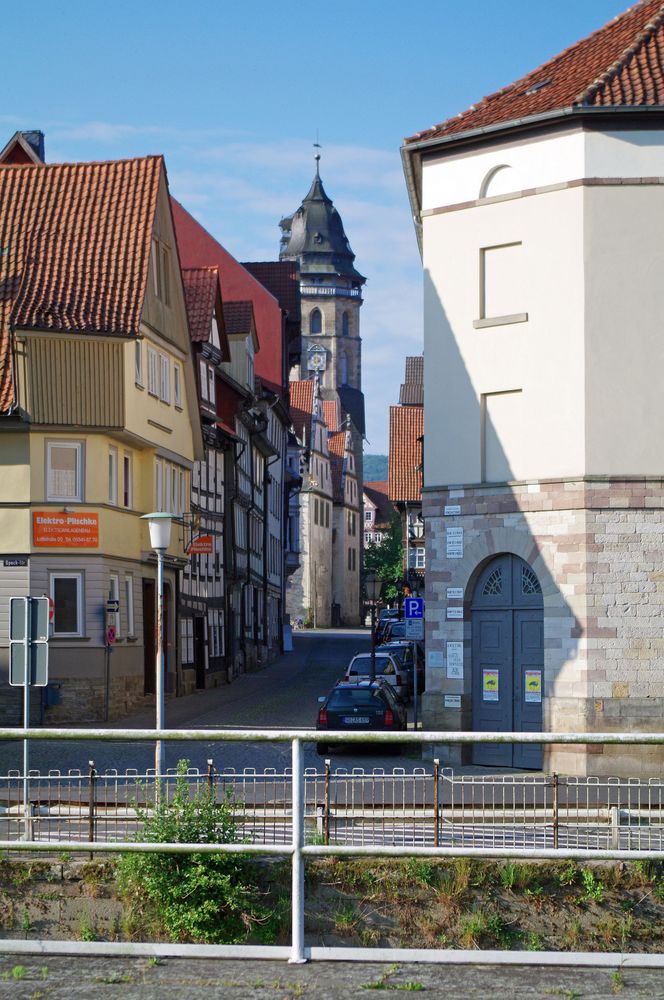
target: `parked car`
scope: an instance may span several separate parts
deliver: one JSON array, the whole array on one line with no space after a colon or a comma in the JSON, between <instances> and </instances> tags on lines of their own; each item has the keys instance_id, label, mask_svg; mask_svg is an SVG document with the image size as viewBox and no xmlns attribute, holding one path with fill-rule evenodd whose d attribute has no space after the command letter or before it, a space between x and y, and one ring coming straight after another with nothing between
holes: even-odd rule
<instances>
[{"instance_id":1,"label":"parked car","mask_svg":"<svg viewBox=\"0 0 664 1000\"><path fill-rule=\"evenodd\" d=\"M396 620L389 620L386 624L382 634L381 644L388 643L397 640L403 640L406 636L406 622L403 618Z\"/></svg>"},{"instance_id":2,"label":"parked car","mask_svg":"<svg viewBox=\"0 0 664 1000\"><path fill-rule=\"evenodd\" d=\"M380 646L380 652L393 652L399 655L404 667L408 673L412 692L412 681L413 655L415 655L417 682L417 691L420 695L425 689L425 660L424 647L421 642L410 640L396 640L385 643Z\"/></svg>"},{"instance_id":3,"label":"parked car","mask_svg":"<svg viewBox=\"0 0 664 1000\"><path fill-rule=\"evenodd\" d=\"M376 626L376 645L381 644L387 624L392 621L398 619L399 611L397 608L386 608L381 610Z\"/></svg>"},{"instance_id":4,"label":"parked car","mask_svg":"<svg viewBox=\"0 0 664 1000\"><path fill-rule=\"evenodd\" d=\"M405 707L396 696L391 686L382 679L372 681L339 682L326 697L319 698L320 705L316 727L318 731L331 730L401 731L407 729L407 715ZM329 746L324 742L317 742L317 753L326 754Z\"/></svg>"},{"instance_id":5,"label":"parked car","mask_svg":"<svg viewBox=\"0 0 664 1000\"><path fill-rule=\"evenodd\" d=\"M394 689L396 693L403 702L407 702L411 688L409 676L398 653L383 653L382 646L375 654L375 676L384 678ZM343 679L347 681L367 680L371 678L371 653L361 653L354 656L347 669Z\"/></svg>"}]
</instances>

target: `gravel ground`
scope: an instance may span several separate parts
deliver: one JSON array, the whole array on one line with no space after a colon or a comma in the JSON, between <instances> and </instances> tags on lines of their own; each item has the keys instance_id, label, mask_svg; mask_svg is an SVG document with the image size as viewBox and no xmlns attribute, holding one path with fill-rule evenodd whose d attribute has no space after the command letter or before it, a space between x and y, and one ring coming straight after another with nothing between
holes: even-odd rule
<instances>
[{"instance_id":1,"label":"gravel ground","mask_svg":"<svg viewBox=\"0 0 664 1000\"><path fill-rule=\"evenodd\" d=\"M317 962L298 967L271 960L262 961L165 959L153 966L145 959L58 957L25 955L0 957L0 1000L46 1000L69 1000L123 996L123 1000L280 1000L344 1000L366 996L368 990L426 993L427 997L449 1000L472 1000L494 996L520 1000L559 998L566 1000L605 1000L645 998L664 998L664 972L657 970L621 970L580 968L456 966L406 963L395 966L379 963Z\"/></svg>"}]
</instances>

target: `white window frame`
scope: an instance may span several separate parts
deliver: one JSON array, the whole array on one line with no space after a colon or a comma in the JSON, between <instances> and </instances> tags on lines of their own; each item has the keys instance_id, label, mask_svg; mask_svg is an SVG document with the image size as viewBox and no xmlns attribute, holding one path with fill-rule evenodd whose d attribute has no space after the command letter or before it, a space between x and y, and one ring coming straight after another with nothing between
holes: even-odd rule
<instances>
[{"instance_id":1,"label":"white window frame","mask_svg":"<svg viewBox=\"0 0 664 1000\"><path fill-rule=\"evenodd\" d=\"M178 408L182 408L182 370L180 365L174 362L173 367L174 389L174 405Z\"/></svg>"},{"instance_id":2,"label":"white window frame","mask_svg":"<svg viewBox=\"0 0 664 1000\"><path fill-rule=\"evenodd\" d=\"M132 509L133 505L133 455L129 452L123 452L123 487L122 506L126 509Z\"/></svg>"},{"instance_id":3,"label":"white window frame","mask_svg":"<svg viewBox=\"0 0 664 1000\"><path fill-rule=\"evenodd\" d=\"M135 637L134 591L133 589L134 583L134 579L132 574L126 574L124 578L124 585L126 612L127 637Z\"/></svg>"},{"instance_id":4,"label":"white window frame","mask_svg":"<svg viewBox=\"0 0 664 1000\"><path fill-rule=\"evenodd\" d=\"M170 359L167 354L160 353L159 358L159 399L170 406L171 401L171 389L170 370L171 364Z\"/></svg>"},{"instance_id":5,"label":"white window frame","mask_svg":"<svg viewBox=\"0 0 664 1000\"><path fill-rule=\"evenodd\" d=\"M46 499L50 501L75 502L83 502L82 482L83 478L83 442L78 442L53 440L47 442L46 469ZM53 448L65 448L72 449L76 454L75 467L75 488L73 493L64 495L51 488L52 463L51 454Z\"/></svg>"},{"instance_id":6,"label":"white window frame","mask_svg":"<svg viewBox=\"0 0 664 1000\"><path fill-rule=\"evenodd\" d=\"M115 627L116 638L121 638L120 613L120 577L118 572L111 572L109 575L109 590L108 594L109 600L114 600L118 602L118 612L112 612L107 614L107 624Z\"/></svg>"},{"instance_id":7,"label":"white window frame","mask_svg":"<svg viewBox=\"0 0 664 1000\"><path fill-rule=\"evenodd\" d=\"M74 571L63 571L59 572L51 572L49 580L49 589L51 598L54 603L53 638L68 637L79 637L83 635L82 627L84 620L83 595L83 573ZM55 599L55 584L57 580L65 580L76 580L76 630L67 632L57 632L57 605Z\"/></svg>"},{"instance_id":8,"label":"white window frame","mask_svg":"<svg viewBox=\"0 0 664 1000\"><path fill-rule=\"evenodd\" d=\"M118 502L118 448L109 445L108 462L108 503L116 506Z\"/></svg>"},{"instance_id":9,"label":"white window frame","mask_svg":"<svg viewBox=\"0 0 664 1000\"><path fill-rule=\"evenodd\" d=\"M158 352L154 347L148 346L147 354L148 356L148 393L153 396L158 397Z\"/></svg>"},{"instance_id":10,"label":"white window frame","mask_svg":"<svg viewBox=\"0 0 664 1000\"><path fill-rule=\"evenodd\" d=\"M135 345L135 384L143 389L144 386L143 359L142 343L140 340L136 340Z\"/></svg>"}]
</instances>

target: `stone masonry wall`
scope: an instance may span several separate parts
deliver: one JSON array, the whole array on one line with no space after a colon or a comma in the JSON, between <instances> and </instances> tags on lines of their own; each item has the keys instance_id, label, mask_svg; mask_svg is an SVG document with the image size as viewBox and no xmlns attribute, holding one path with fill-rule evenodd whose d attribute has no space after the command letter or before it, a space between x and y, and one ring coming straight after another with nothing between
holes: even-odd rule
<instances>
[{"instance_id":1,"label":"stone masonry wall","mask_svg":"<svg viewBox=\"0 0 664 1000\"><path fill-rule=\"evenodd\" d=\"M544 606L543 729L564 732L664 731L664 481L595 479L424 491L424 511L427 527L427 689L423 703L425 729L472 729L471 692L471 604L476 577L489 559L506 551L522 557L539 576ZM659 776L664 760L664 748L583 745L545 747L545 768L565 774ZM447 679L447 641L463 641L463 680ZM447 556L447 529L463 528L463 554ZM443 746L438 753L444 761L467 759L459 747ZM461 695L461 708L445 707L445 694ZM448 619L448 608L463 606L463 619ZM463 600L447 599L447 588L462 588Z\"/></svg>"}]
</instances>

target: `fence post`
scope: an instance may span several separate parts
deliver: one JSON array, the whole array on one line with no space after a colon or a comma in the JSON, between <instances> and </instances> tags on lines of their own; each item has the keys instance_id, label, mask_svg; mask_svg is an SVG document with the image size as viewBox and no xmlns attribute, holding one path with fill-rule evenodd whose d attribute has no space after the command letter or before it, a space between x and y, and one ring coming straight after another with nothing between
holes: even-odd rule
<instances>
[{"instance_id":1,"label":"fence post","mask_svg":"<svg viewBox=\"0 0 664 1000\"><path fill-rule=\"evenodd\" d=\"M553 821L553 848L558 849L559 827L559 790L558 777L557 773L553 773L551 777L552 787L552 799Z\"/></svg>"},{"instance_id":2,"label":"fence post","mask_svg":"<svg viewBox=\"0 0 664 1000\"><path fill-rule=\"evenodd\" d=\"M609 818L611 829L611 850L620 850L620 813L619 806L609 806Z\"/></svg>"},{"instance_id":3,"label":"fence post","mask_svg":"<svg viewBox=\"0 0 664 1000\"><path fill-rule=\"evenodd\" d=\"M304 776L302 762L302 747L300 738L293 738L292 743L292 873L291 956L288 964L302 964L306 962L304 954L304 865L302 851L304 844Z\"/></svg>"},{"instance_id":4,"label":"fence post","mask_svg":"<svg viewBox=\"0 0 664 1000\"><path fill-rule=\"evenodd\" d=\"M95 839L95 816L96 794L96 770L94 760L89 760L89 798L88 821L88 842L93 843ZM94 860L92 851L89 856L90 860Z\"/></svg>"},{"instance_id":5,"label":"fence post","mask_svg":"<svg viewBox=\"0 0 664 1000\"><path fill-rule=\"evenodd\" d=\"M214 793L214 768L213 759L207 759L207 773L208 793L210 798L212 798Z\"/></svg>"},{"instance_id":6,"label":"fence post","mask_svg":"<svg viewBox=\"0 0 664 1000\"><path fill-rule=\"evenodd\" d=\"M439 801L439 759L434 758L433 763L433 795L434 817L434 847L440 846L439 825L439 810L440 806Z\"/></svg>"},{"instance_id":7,"label":"fence post","mask_svg":"<svg viewBox=\"0 0 664 1000\"><path fill-rule=\"evenodd\" d=\"M329 845L330 810L330 769L331 761L328 757L325 761L324 798L323 831L325 846Z\"/></svg>"}]
</instances>

